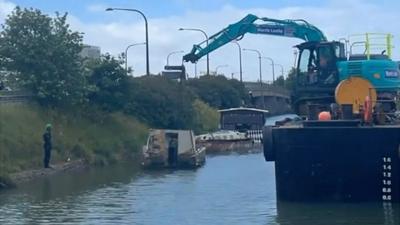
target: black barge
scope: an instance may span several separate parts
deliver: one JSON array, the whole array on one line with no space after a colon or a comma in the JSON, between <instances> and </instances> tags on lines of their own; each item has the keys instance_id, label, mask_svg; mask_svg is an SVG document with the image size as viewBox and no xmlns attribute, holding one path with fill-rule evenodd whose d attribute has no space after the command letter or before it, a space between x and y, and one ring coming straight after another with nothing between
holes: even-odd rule
<instances>
[{"instance_id":1,"label":"black barge","mask_svg":"<svg viewBox=\"0 0 400 225\"><path fill-rule=\"evenodd\" d=\"M396 125L390 126L361 126L360 121L354 120L333 120L331 121L304 121L301 125L283 126L270 126L264 127L264 154L266 161L275 161L276 187L278 200L291 201L329 201L352 202L372 201L395 202L400 202L400 126Z\"/></svg>"}]
</instances>

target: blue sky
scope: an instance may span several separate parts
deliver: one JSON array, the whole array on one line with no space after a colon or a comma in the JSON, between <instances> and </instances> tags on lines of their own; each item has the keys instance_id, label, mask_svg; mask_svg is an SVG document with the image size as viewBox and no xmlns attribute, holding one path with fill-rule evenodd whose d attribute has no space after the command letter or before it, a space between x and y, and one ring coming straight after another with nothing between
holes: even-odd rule
<instances>
[{"instance_id":1,"label":"blue sky","mask_svg":"<svg viewBox=\"0 0 400 225\"><path fill-rule=\"evenodd\" d=\"M96 15L87 11L88 8L95 5L102 6L123 7L136 8L140 9L149 16L155 17L159 17L175 15L181 15L188 10L198 11L217 10L226 5L231 5L238 8L248 8L263 7L267 6L271 8L276 8L290 6L299 6L303 5L314 6L322 5L325 1L317 0L302 0L304 1L288 0L271 1L265 0L183 0L114 0L110 1L90 0L83 1L81 0L70 0L66 1L58 0L41 0L37 1L27 0L14 0L13 2L24 7L32 7L39 8L47 12L51 12L58 11L63 12L67 11L77 16L85 21L101 20L106 19L102 16Z\"/></svg>"},{"instance_id":2,"label":"blue sky","mask_svg":"<svg viewBox=\"0 0 400 225\"><path fill-rule=\"evenodd\" d=\"M67 11L79 17L84 21L92 21L105 19L104 17L88 12L88 8L95 5L99 6L126 7L141 9L143 11L149 16L155 17L159 17L175 15L181 15L189 10L196 11L212 11L217 10L226 5L230 5L235 7L244 9L249 8L265 7L278 9L283 7L310 6L321 6L329 4L331 2L341 2L343 7L348 7L347 5L348 1L314 0L196 0L114 0L107 1L103 0L52 0L15 0L11 2L24 7L31 7L38 8L50 13L57 11L63 12ZM374 0L359 1L372 3L376 2L380 4L385 4L389 6L398 6L399 2L395 0L382 0L378 1Z\"/></svg>"},{"instance_id":3,"label":"blue sky","mask_svg":"<svg viewBox=\"0 0 400 225\"><path fill-rule=\"evenodd\" d=\"M99 46L103 53L108 52L113 55L117 55L124 51L126 46L144 41L144 30L143 21L140 15L124 12L104 12L106 7L122 7L139 9L147 15L149 22L150 67L153 73L159 73L165 64L168 53L179 50L189 52L193 45L205 40L201 34L194 32L186 32L178 31L178 27L186 27L201 28L211 35L242 18L248 13L252 13L262 17L267 17L279 19L304 19L320 28L331 41L353 34L369 32L378 32L391 33L395 35L395 43L394 56L396 60L400 59L400 31L398 23L400 19L400 0L326 0L208 0L71 0L0 0L0 23L4 22L5 16L16 6L37 8L53 17L55 11L68 12L71 28L84 33L84 43ZM254 48L260 50L264 56L272 57L288 71L294 62L293 46L302 42L298 39L280 38L263 35L246 35L240 42L243 48ZM233 72L236 77L238 70L237 48L233 45L228 44L210 54L210 67L212 71L219 65L228 64L229 66L218 70L230 77ZM145 46L138 46L130 49L128 65L132 67L135 75L145 74ZM246 80L258 80L258 65L256 57L250 53L243 53L243 69ZM271 67L266 61L263 65L264 80L271 80ZM176 64L180 63L182 55L171 56L171 63ZM205 71L205 60L199 62L197 70L201 73ZM186 64L187 70L192 77L194 74L194 65Z\"/></svg>"}]
</instances>

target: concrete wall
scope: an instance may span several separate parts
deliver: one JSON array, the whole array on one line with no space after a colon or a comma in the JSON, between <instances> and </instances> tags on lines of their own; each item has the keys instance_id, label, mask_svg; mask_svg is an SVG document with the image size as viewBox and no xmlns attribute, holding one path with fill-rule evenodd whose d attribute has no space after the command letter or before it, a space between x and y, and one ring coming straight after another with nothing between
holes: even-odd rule
<instances>
[{"instance_id":1,"label":"concrete wall","mask_svg":"<svg viewBox=\"0 0 400 225\"><path fill-rule=\"evenodd\" d=\"M251 107L257 108L270 110L269 111L271 116L272 115L276 115L291 112L291 108L289 99L288 98L284 98L277 96L264 96L264 102L261 95L253 98L254 99L253 103L255 104Z\"/></svg>"},{"instance_id":2,"label":"concrete wall","mask_svg":"<svg viewBox=\"0 0 400 225\"><path fill-rule=\"evenodd\" d=\"M258 82L245 82L244 84L246 88L253 97L253 103L250 107L269 110L270 114L273 115L287 113L291 112L290 97L290 92L287 90L281 87L263 83L262 85ZM264 96L264 101L263 99Z\"/></svg>"}]
</instances>

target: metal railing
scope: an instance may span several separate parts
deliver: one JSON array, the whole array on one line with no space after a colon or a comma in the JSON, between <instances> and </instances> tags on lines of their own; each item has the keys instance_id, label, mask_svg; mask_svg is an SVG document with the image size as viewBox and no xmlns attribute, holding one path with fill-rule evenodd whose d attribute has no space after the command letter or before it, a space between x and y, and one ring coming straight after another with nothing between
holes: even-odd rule
<instances>
[{"instance_id":1,"label":"metal railing","mask_svg":"<svg viewBox=\"0 0 400 225\"><path fill-rule=\"evenodd\" d=\"M390 59L392 55L392 50L394 46L392 45L392 41L393 35L385 33L366 33L364 34L360 34L350 35L347 43L349 43L350 47L349 53L351 56L354 52L353 53L353 48L359 47L363 47L364 48L362 54L366 54L368 61L371 57L371 54L375 54L373 52L379 50L381 54L386 53L386 54Z\"/></svg>"},{"instance_id":2,"label":"metal railing","mask_svg":"<svg viewBox=\"0 0 400 225\"><path fill-rule=\"evenodd\" d=\"M33 94L29 92L23 91L0 91L0 103L5 103L22 102L29 101L33 98Z\"/></svg>"}]
</instances>

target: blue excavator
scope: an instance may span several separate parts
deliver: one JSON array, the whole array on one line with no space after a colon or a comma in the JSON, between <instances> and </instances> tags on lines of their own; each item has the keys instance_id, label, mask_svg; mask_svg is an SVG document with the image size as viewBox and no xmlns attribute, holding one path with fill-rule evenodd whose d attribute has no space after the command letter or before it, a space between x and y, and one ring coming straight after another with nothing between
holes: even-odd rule
<instances>
[{"instance_id":1,"label":"blue excavator","mask_svg":"<svg viewBox=\"0 0 400 225\"><path fill-rule=\"evenodd\" d=\"M398 100L400 83L398 63L391 59L391 34L367 34L352 37L344 41L328 41L324 34L316 27L303 20L279 20L268 18L260 18L254 15L248 15L240 21L231 25L210 37L206 46L206 41L194 46L191 52L182 58L186 61L195 62L205 55L234 40L240 40L246 33L262 34L298 38L306 41L296 46L299 51L297 63L292 103L297 114L304 116L304 121L280 121L273 126L263 126L263 148L266 161L274 161L277 199L287 201L336 201L343 202L380 201L391 207L391 202L400 203L400 117L395 104Z\"/></svg>"},{"instance_id":2,"label":"blue excavator","mask_svg":"<svg viewBox=\"0 0 400 225\"><path fill-rule=\"evenodd\" d=\"M358 77L367 80L378 92L376 98L384 101L386 111L394 110L394 105L389 101L395 98L400 83L398 64L390 59L392 50L391 35L381 34L365 34L363 39L353 43L336 41L328 41L326 37L321 30L304 20L281 20L262 17L262 18L249 14L239 21L230 25L209 38L207 46L207 41L194 45L190 53L184 55L183 61L195 63L202 57L232 41L242 39L246 33L261 34L295 38L303 39L305 42L296 46L299 51L296 71L295 88L292 94L292 102L295 112L301 115L307 115L308 105L325 105L339 100L335 98L335 91L340 82L351 77ZM364 98L354 106L354 111L358 112L358 108L364 103ZM384 41L373 46L372 41L376 41L379 37ZM353 50L363 48L361 54L355 54ZM377 53L373 52L378 46L384 51ZM341 103L356 104L342 99Z\"/></svg>"}]
</instances>

